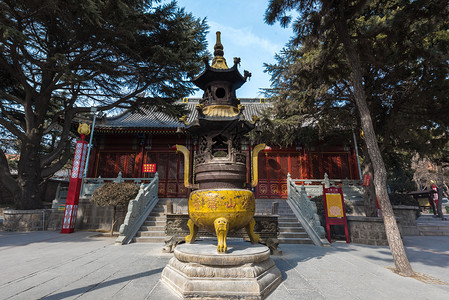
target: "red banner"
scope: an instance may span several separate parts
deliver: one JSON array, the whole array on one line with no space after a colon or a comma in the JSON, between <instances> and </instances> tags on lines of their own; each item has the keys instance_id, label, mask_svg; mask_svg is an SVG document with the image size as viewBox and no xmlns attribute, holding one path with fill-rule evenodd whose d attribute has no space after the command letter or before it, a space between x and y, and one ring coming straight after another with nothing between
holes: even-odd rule
<instances>
[{"instance_id":1,"label":"red banner","mask_svg":"<svg viewBox=\"0 0 449 300\"><path fill-rule=\"evenodd\" d=\"M156 164L143 164L143 168L142 172L147 173L152 173L156 172Z\"/></svg>"},{"instance_id":2,"label":"red banner","mask_svg":"<svg viewBox=\"0 0 449 300\"><path fill-rule=\"evenodd\" d=\"M363 176L363 186L369 186L370 182L370 178L371 176L367 174Z\"/></svg>"},{"instance_id":3,"label":"red banner","mask_svg":"<svg viewBox=\"0 0 449 300\"><path fill-rule=\"evenodd\" d=\"M80 191L82 183L82 178L84 169L87 150L88 143L84 139L84 135L82 135L81 140L76 143L75 151L71 175L69 183L69 187L65 209L64 217L62 226L61 233L70 233L74 232L75 225L79 200Z\"/></svg>"}]
</instances>

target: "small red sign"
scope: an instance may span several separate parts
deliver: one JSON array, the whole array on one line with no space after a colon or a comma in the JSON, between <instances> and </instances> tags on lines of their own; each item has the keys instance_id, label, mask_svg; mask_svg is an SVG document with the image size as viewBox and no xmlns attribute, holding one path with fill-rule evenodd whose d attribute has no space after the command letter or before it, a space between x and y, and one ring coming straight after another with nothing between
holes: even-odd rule
<instances>
[{"instance_id":1,"label":"small red sign","mask_svg":"<svg viewBox=\"0 0 449 300\"><path fill-rule=\"evenodd\" d=\"M371 176L367 174L363 176L363 186L369 186L370 184L370 178Z\"/></svg>"},{"instance_id":2,"label":"small red sign","mask_svg":"<svg viewBox=\"0 0 449 300\"><path fill-rule=\"evenodd\" d=\"M143 172L146 173L152 173L156 172L156 164L143 164Z\"/></svg>"}]
</instances>

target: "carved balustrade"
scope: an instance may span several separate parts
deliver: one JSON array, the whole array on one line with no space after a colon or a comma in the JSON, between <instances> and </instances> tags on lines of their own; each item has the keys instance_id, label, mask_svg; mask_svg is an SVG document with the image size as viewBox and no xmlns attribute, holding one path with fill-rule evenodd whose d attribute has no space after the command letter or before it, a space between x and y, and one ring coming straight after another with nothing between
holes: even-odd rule
<instances>
[{"instance_id":1,"label":"carved balustrade","mask_svg":"<svg viewBox=\"0 0 449 300\"><path fill-rule=\"evenodd\" d=\"M152 180L148 185L141 184L139 192L135 199L130 201L128 205L128 210L124 222L120 227L119 234L120 234L116 241L117 243L126 244L130 243L137 232L153 209L156 205L158 201L158 189L159 181L158 174L157 172Z\"/></svg>"},{"instance_id":2,"label":"carved balustrade","mask_svg":"<svg viewBox=\"0 0 449 300\"><path fill-rule=\"evenodd\" d=\"M288 197L287 202L292 210L315 245L321 246L330 245L324 237L325 233L323 226L321 226L319 218L317 214L317 209L315 203L309 200L304 185L298 186L291 178L290 174L288 174L287 179L288 193Z\"/></svg>"}]
</instances>

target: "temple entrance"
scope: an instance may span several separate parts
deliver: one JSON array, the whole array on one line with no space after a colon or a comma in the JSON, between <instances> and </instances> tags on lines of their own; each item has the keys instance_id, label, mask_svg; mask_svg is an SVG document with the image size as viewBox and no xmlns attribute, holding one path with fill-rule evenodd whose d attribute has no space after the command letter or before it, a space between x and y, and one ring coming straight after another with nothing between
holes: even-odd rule
<instances>
[{"instance_id":1,"label":"temple entrance","mask_svg":"<svg viewBox=\"0 0 449 300\"><path fill-rule=\"evenodd\" d=\"M97 164L94 177L111 178L116 178L121 171L123 178L129 178L140 177L135 167L137 152L129 152L107 151L100 151L99 156L101 159L97 160Z\"/></svg>"},{"instance_id":2,"label":"temple entrance","mask_svg":"<svg viewBox=\"0 0 449 300\"><path fill-rule=\"evenodd\" d=\"M260 154L258 162L259 176L259 184L255 191L256 198L287 198L288 195L286 179L289 172L292 178L297 179L323 179L326 172L330 179L353 179L350 164L350 158L348 153L340 153L336 152L322 153L314 152L308 153L303 151L297 152L272 152Z\"/></svg>"},{"instance_id":3,"label":"temple entrance","mask_svg":"<svg viewBox=\"0 0 449 300\"><path fill-rule=\"evenodd\" d=\"M177 154L174 152L146 152L145 155L144 163L156 163L156 170L159 175L159 197L164 198L172 198L188 197L188 191L184 184L184 159L182 154Z\"/></svg>"},{"instance_id":4,"label":"temple entrance","mask_svg":"<svg viewBox=\"0 0 449 300\"><path fill-rule=\"evenodd\" d=\"M188 191L184 186L184 159L182 155L174 152L155 152L146 152L144 158L144 163L152 163L156 164L156 170L159 175L159 197L164 198L182 198L188 196ZM138 178L153 177L155 174L147 173L142 173L141 159L137 159L139 153L135 152L100 151L97 163L94 177L111 178L116 178L121 171L123 178Z\"/></svg>"}]
</instances>

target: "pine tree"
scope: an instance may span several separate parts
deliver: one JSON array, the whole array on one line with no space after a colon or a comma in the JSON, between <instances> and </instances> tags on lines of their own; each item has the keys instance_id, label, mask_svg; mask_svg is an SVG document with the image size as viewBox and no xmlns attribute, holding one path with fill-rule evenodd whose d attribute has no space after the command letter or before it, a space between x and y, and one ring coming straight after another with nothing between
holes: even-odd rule
<instances>
[{"instance_id":1,"label":"pine tree","mask_svg":"<svg viewBox=\"0 0 449 300\"><path fill-rule=\"evenodd\" d=\"M438 137L443 144L447 137L447 121L438 112L428 119L430 107L444 110L448 108L447 95L448 88L447 65L448 42L446 17L448 8L446 1L338 1L293 1L271 0L267 9L266 20L270 24L278 21L285 26L291 22L290 10L295 10L299 15L293 24L295 35L276 65L267 66L273 77L274 86L269 92L279 101L274 111L283 124L290 123L290 128L301 127L294 121L310 119L326 129L337 125L343 128L347 127L360 126L365 136L366 150L373 165L375 190L379 198L389 243L398 272L409 277L413 272L406 256L388 196L386 184L387 174L382 153L399 145L409 150L413 148L408 143L424 141L420 133L425 132L427 136ZM355 111L359 111L356 122L348 120L348 114L354 121ZM282 115L282 110L289 112L293 106L293 114ZM288 64L279 64L283 59Z\"/></svg>"},{"instance_id":2,"label":"pine tree","mask_svg":"<svg viewBox=\"0 0 449 300\"><path fill-rule=\"evenodd\" d=\"M0 127L19 140L21 145L17 180L10 175L4 151L0 151L0 183L15 195L16 209L32 209L40 207L39 184L63 166L70 157L70 143L69 136L72 120L77 114L89 112L92 105L101 110L115 108L132 108L138 105L154 105L170 113L174 113L183 107L173 105L174 101L189 94L194 87L189 79L190 75L199 72L206 46L205 37L207 27L204 20L199 20L177 7L176 2L163 2L147 0L72 0L64 1L0 0L0 76L8 80L0 82ZM57 139L49 145L45 141L52 141L51 135L57 133Z\"/></svg>"}]
</instances>

